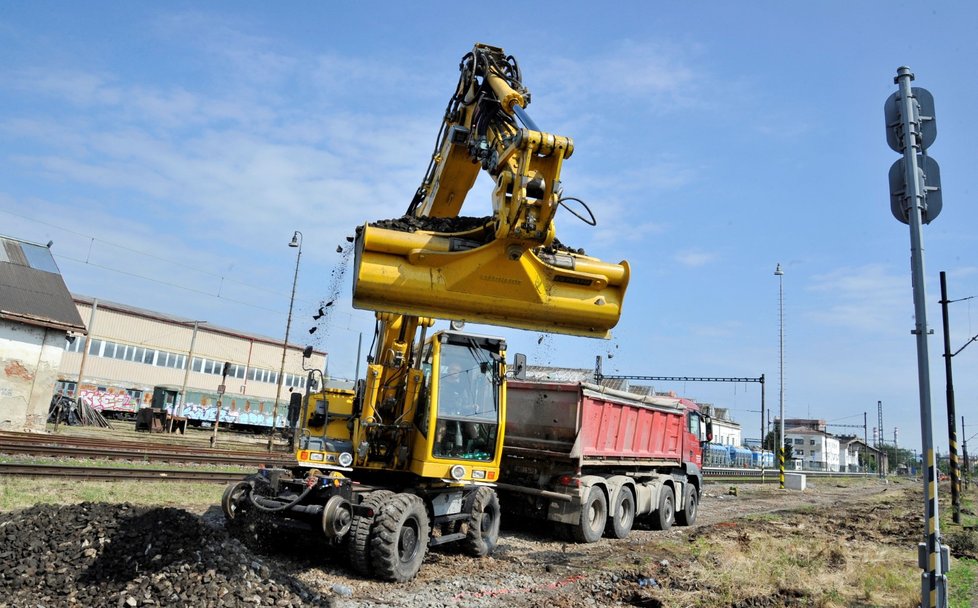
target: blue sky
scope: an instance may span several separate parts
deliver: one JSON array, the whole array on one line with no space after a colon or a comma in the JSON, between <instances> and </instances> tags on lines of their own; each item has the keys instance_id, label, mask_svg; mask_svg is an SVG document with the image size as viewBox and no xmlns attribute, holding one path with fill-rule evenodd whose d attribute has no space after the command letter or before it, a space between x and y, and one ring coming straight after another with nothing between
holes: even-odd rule
<instances>
[{"instance_id":1,"label":"blue sky","mask_svg":"<svg viewBox=\"0 0 978 608\"><path fill-rule=\"evenodd\" d=\"M358 336L370 343L372 313L351 309L346 258L336 250L360 223L401 215L422 178L461 58L477 41L500 46L517 58L533 97L528 112L542 129L575 138L575 153L563 166L565 193L586 200L599 224L591 229L564 212L558 215L558 238L608 261L629 260L633 272L621 322L610 342L492 328L537 364L592 368L596 355L608 356L605 373L692 376L767 377L766 406L778 409L779 376L777 262L785 268L785 408L787 417L819 417L838 424L862 424L863 411L875 427L877 401L883 401L886 438L920 449L920 424L908 228L890 216L886 174L897 155L886 146L882 108L898 66L909 65L937 102L938 136L930 151L942 168L944 212L924 230L936 444L947 449L938 272L946 270L951 300L978 294L973 171L978 135L975 117L978 10L971 3L794 3L776 2L624 3L541 2L496 9L435 2L31 3L0 4L0 232L52 246L70 290L271 336L283 336L297 250L286 247L295 229L304 235L292 338L329 351L332 375L353 376ZM750 438L758 435L760 394L757 384L660 384L656 386L730 408ZM978 432L978 345L954 357L958 413L971 418L966 435ZM950 305L953 350L978 332L978 299ZM465 203L466 216L489 212L489 183L483 177ZM310 319L321 302L339 298L327 320Z\"/></svg>"}]
</instances>

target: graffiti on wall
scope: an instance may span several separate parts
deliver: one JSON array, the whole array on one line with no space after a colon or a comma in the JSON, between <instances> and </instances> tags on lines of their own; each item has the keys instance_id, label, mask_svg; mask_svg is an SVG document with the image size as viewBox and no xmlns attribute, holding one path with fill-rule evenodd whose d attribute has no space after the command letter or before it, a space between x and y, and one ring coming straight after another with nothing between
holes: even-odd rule
<instances>
[{"instance_id":1,"label":"graffiti on wall","mask_svg":"<svg viewBox=\"0 0 978 608\"><path fill-rule=\"evenodd\" d=\"M135 413L141 406L139 401L125 392L118 392L111 389L104 391L100 391L94 387L83 387L79 392L79 398L87 405L98 411L110 411L128 413Z\"/></svg>"},{"instance_id":2,"label":"graffiti on wall","mask_svg":"<svg viewBox=\"0 0 978 608\"><path fill-rule=\"evenodd\" d=\"M286 407L281 404L277 415L273 414L272 401L235 397L225 395L221 402L220 423L246 425L264 427L272 427L274 417L275 426L282 428L286 422ZM152 390L140 389L141 395L138 399L121 387L101 387L84 383L78 393L78 397L95 410L106 413L135 414L139 409L152 406ZM192 391L186 392L186 401L183 406L177 405L175 414L185 416L189 420L213 423L217 415L217 395ZM174 409L172 404L167 404L166 409L173 415ZM76 396L72 391L63 390L70 397Z\"/></svg>"}]
</instances>

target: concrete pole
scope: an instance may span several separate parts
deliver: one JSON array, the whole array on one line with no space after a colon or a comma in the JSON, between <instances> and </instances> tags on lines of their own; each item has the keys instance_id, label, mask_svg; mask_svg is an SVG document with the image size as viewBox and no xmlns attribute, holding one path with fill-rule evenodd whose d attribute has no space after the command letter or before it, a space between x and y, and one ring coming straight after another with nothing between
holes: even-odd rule
<instances>
[{"instance_id":1,"label":"concrete pole","mask_svg":"<svg viewBox=\"0 0 978 608\"><path fill-rule=\"evenodd\" d=\"M80 399L81 386L84 376L88 353L90 348L94 324L98 303L98 299L93 299L87 330L87 334L84 347L82 350L82 356L76 384L76 399Z\"/></svg>"},{"instance_id":2,"label":"concrete pole","mask_svg":"<svg viewBox=\"0 0 978 608\"><path fill-rule=\"evenodd\" d=\"M913 75L908 67L900 66L895 81L900 90L899 99L903 119L904 163L908 220L911 244L911 263L915 326L912 332L916 339L922 447L925 472L923 479L925 532L919 555L922 572L921 591L921 606L927 608L947 608L947 567L941 542L938 495L938 477L933 436L929 366L927 313L922 231L922 211L925 193L918 166L918 156L921 152L920 143L918 106L911 87Z\"/></svg>"},{"instance_id":3,"label":"concrete pole","mask_svg":"<svg viewBox=\"0 0 978 608\"><path fill-rule=\"evenodd\" d=\"M191 368L198 328L200 321L195 320L193 324L193 329L183 381L180 393L179 414L178 414L176 406L173 413L170 417L168 432L172 433L173 423L173 414L182 416L184 412L186 401L186 391Z\"/></svg>"}]
</instances>

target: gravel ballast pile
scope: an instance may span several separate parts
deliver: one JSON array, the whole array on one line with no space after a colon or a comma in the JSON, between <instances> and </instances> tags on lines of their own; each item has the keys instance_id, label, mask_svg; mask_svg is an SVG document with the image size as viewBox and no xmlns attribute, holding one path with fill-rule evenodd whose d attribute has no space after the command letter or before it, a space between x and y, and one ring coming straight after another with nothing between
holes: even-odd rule
<instances>
[{"instance_id":1,"label":"gravel ballast pile","mask_svg":"<svg viewBox=\"0 0 978 608\"><path fill-rule=\"evenodd\" d=\"M77 505L39 505L17 512L0 514L0 607L115 606L121 607L154 606L329 606L329 600L318 596L289 574L265 562L223 531L207 526L198 517L181 509L137 507L127 504L84 503Z\"/></svg>"}]
</instances>

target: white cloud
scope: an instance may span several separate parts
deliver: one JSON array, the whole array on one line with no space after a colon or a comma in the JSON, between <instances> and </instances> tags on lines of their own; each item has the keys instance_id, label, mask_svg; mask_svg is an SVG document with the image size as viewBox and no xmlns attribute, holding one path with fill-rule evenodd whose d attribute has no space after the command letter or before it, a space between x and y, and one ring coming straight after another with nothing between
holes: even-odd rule
<instances>
[{"instance_id":1,"label":"white cloud","mask_svg":"<svg viewBox=\"0 0 978 608\"><path fill-rule=\"evenodd\" d=\"M714 261L718 257L715 253L694 249L683 251L677 253L673 258L681 265L692 268L704 266Z\"/></svg>"},{"instance_id":2,"label":"white cloud","mask_svg":"<svg viewBox=\"0 0 978 608\"><path fill-rule=\"evenodd\" d=\"M872 264L864 266L840 268L831 272L814 276L806 290L817 297L817 308L809 308L806 316L822 324L839 326L871 333L891 333L900 323L905 321L912 310L908 303L911 297L909 276L893 274L882 264Z\"/></svg>"},{"instance_id":3,"label":"white cloud","mask_svg":"<svg viewBox=\"0 0 978 608\"><path fill-rule=\"evenodd\" d=\"M640 99L647 101L649 106L657 111L665 111L680 105L685 106L697 103L698 91L704 78L691 61L691 50L669 45L625 40L603 52L593 53L583 60L573 60L557 57L539 71L532 79L542 81L550 96L559 97L573 91L574 96L585 98L595 95L608 96L631 100Z\"/></svg>"}]
</instances>

